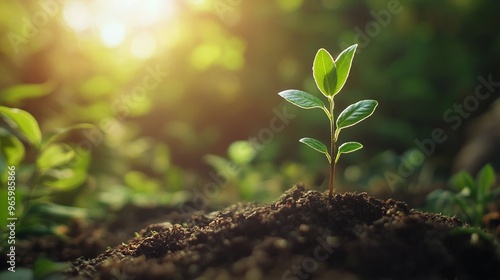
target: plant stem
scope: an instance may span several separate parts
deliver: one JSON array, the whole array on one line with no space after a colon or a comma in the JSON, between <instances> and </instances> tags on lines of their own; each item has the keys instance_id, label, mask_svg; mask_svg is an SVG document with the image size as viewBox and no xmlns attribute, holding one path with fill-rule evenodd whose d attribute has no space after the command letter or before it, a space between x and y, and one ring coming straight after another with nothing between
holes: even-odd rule
<instances>
[{"instance_id":1,"label":"plant stem","mask_svg":"<svg viewBox=\"0 0 500 280\"><path fill-rule=\"evenodd\" d=\"M330 112L331 116L330 123L331 141L330 150L331 155L330 168L329 189L329 198L331 199L333 192L334 183L335 169L335 153L336 147L335 130L334 105L333 96L330 100L329 98L330 104Z\"/></svg>"}]
</instances>

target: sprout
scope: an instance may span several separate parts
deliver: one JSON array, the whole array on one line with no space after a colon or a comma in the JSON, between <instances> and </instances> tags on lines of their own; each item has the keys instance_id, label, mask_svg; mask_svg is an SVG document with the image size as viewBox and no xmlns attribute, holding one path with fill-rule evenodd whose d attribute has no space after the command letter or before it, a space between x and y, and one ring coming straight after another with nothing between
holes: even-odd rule
<instances>
[{"instance_id":1,"label":"sprout","mask_svg":"<svg viewBox=\"0 0 500 280\"><path fill-rule=\"evenodd\" d=\"M317 108L323 110L330 122L330 134L331 136L330 149L320 141L313 138L306 137L299 140L300 142L325 155L330 165L329 196L331 197L333 190L335 171L335 166L339 159L341 154L353 152L362 148L362 144L358 142L346 142L337 147L337 143L339 135L342 129L353 126L372 115L379 103L374 100L362 100L356 103L350 105L335 119L334 104L334 98L340 91L343 87L349 74L357 43L346 49L334 60L330 54L323 48L318 51L315 57L313 65L313 76L318 88L328 101L328 107L324 104L322 100L315 96L300 90L291 89L280 92L279 95L289 102L303 109L310 109Z\"/></svg>"}]
</instances>

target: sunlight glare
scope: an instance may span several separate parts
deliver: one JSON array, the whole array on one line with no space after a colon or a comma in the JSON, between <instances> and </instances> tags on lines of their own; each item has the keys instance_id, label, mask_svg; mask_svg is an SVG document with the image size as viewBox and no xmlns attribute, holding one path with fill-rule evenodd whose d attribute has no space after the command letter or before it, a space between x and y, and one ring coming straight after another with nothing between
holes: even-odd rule
<instances>
[{"instance_id":1,"label":"sunlight glare","mask_svg":"<svg viewBox=\"0 0 500 280\"><path fill-rule=\"evenodd\" d=\"M123 41L125 37L126 31L125 27L122 23L114 22L110 22L105 24L100 28L100 33L101 39L106 46L112 48L119 46Z\"/></svg>"},{"instance_id":2,"label":"sunlight glare","mask_svg":"<svg viewBox=\"0 0 500 280\"><path fill-rule=\"evenodd\" d=\"M64 8L63 17L69 27L78 32L83 31L91 27L92 23L92 19L87 6L80 1L69 1Z\"/></svg>"},{"instance_id":3,"label":"sunlight glare","mask_svg":"<svg viewBox=\"0 0 500 280\"><path fill-rule=\"evenodd\" d=\"M150 26L163 19L171 18L175 10L175 7L172 1L152 0L144 0L136 7L133 8L137 13L135 17L131 18L131 20L133 19L135 23L134 24L138 26Z\"/></svg>"},{"instance_id":4,"label":"sunlight glare","mask_svg":"<svg viewBox=\"0 0 500 280\"><path fill-rule=\"evenodd\" d=\"M149 58L154 55L154 54L156 50L156 40L154 36L149 32L146 32L135 35L134 37L131 44L131 53L135 56L139 58L145 59Z\"/></svg>"},{"instance_id":5,"label":"sunlight glare","mask_svg":"<svg viewBox=\"0 0 500 280\"><path fill-rule=\"evenodd\" d=\"M96 30L100 39L105 46L111 48L115 48L126 42L131 42L130 50L135 56L142 57L147 57L156 50L156 41L148 30L172 20L178 10L174 0L145 0L141 1L129 0L95 0L91 1L77 0L72 0L67 2L64 8L64 19L70 28L78 32L83 32L92 29ZM136 40L145 39L145 42L141 43ZM137 50L142 47L146 48L143 50Z\"/></svg>"}]
</instances>

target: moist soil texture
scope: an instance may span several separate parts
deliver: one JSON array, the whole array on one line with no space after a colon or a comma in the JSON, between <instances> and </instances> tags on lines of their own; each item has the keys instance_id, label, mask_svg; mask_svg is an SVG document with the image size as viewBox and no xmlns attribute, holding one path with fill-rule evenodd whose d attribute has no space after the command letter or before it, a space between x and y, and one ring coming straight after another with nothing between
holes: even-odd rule
<instances>
[{"instance_id":1,"label":"moist soil texture","mask_svg":"<svg viewBox=\"0 0 500 280\"><path fill-rule=\"evenodd\" d=\"M209 213L200 211L183 220L181 215L166 215L162 222L146 226L133 238L90 259L80 258L74 260L66 276L73 279L294 279L500 279L500 257L495 241L484 234L479 234L458 219L409 209L405 203L390 199L384 200L373 198L364 193L333 194L330 199L327 192L309 191L298 184L285 193L273 204L262 205L251 203L239 203L219 211Z\"/></svg>"}]
</instances>

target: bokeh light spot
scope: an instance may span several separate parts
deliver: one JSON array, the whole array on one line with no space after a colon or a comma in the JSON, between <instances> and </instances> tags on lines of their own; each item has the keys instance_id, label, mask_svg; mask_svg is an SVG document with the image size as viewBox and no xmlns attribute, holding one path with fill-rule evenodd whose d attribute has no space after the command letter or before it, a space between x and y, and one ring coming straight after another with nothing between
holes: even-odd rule
<instances>
[{"instance_id":1,"label":"bokeh light spot","mask_svg":"<svg viewBox=\"0 0 500 280\"><path fill-rule=\"evenodd\" d=\"M206 69L216 62L219 58L221 54L221 49L216 44L210 43L206 43L199 46L192 52L191 57L191 64L195 67L201 70Z\"/></svg>"},{"instance_id":2,"label":"bokeh light spot","mask_svg":"<svg viewBox=\"0 0 500 280\"><path fill-rule=\"evenodd\" d=\"M76 0L71 0L64 5L63 16L65 21L69 27L78 33L90 32L92 34L95 29L95 37L100 39L103 45L110 48L115 48L125 43L130 43L132 54L140 58L148 57L156 51L157 43L155 39L151 40L151 34L141 34L147 31L148 32L166 24L171 24L178 10L175 0L151 0L137 1L125 0L121 1L113 0L88 1ZM143 45L136 40L145 40Z\"/></svg>"},{"instance_id":3,"label":"bokeh light spot","mask_svg":"<svg viewBox=\"0 0 500 280\"><path fill-rule=\"evenodd\" d=\"M156 50L156 40L154 36L149 32L145 32L143 33L137 34L133 37L131 45L131 52L134 56L142 59L146 59L151 57L155 54Z\"/></svg>"},{"instance_id":4,"label":"bokeh light spot","mask_svg":"<svg viewBox=\"0 0 500 280\"><path fill-rule=\"evenodd\" d=\"M110 22L105 24L104 24L101 29L100 36L102 41L104 45L111 48L119 46L123 41L125 37L126 32L124 24L117 22Z\"/></svg>"},{"instance_id":5,"label":"bokeh light spot","mask_svg":"<svg viewBox=\"0 0 500 280\"><path fill-rule=\"evenodd\" d=\"M278 0L278 6L284 11L288 12L292 12L298 9L302 5L303 1L304 0Z\"/></svg>"},{"instance_id":6,"label":"bokeh light spot","mask_svg":"<svg viewBox=\"0 0 500 280\"><path fill-rule=\"evenodd\" d=\"M69 27L78 32L83 31L91 27L92 23L92 19L87 6L83 2L79 1L69 1L66 5L63 12L63 17Z\"/></svg>"}]
</instances>

